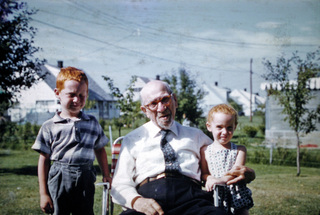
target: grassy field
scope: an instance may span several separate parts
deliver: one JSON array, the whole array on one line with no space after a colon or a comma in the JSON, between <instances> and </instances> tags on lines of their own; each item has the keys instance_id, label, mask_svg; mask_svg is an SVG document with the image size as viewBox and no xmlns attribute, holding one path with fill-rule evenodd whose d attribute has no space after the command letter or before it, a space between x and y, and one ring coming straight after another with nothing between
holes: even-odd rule
<instances>
[{"instance_id":1,"label":"grassy field","mask_svg":"<svg viewBox=\"0 0 320 215\"><path fill-rule=\"evenodd\" d=\"M320 209L320 169L314 168L302 168L300 177L295 177L296 167L276 166L269 165L247 164L255 170L257 175L257 179L247 186L252 190L255 206L251 209L250 213L260 215L270 214L293 215L297 214L302 215L319 215ZM38 154L30 150L24 151L16 151L0 150L0 215L29 214L43 214L39 208L39 200L37 176L37 166ZM101 214L101 204L102 188L97 186L95 198L95 214ZM115 214L119 214L121 207L115 206ZM101 175L98 175L98 181L101 181Z\"/></svg>"}]
</instances>

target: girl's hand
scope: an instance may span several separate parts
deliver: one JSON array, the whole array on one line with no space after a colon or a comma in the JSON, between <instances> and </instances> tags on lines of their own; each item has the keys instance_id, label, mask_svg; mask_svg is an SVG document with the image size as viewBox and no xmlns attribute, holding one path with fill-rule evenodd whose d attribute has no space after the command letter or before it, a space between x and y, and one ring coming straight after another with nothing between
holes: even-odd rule
<instances>
[{"instance_id":1,"label":"girl's hand","mask_svg":"<svg viewBox=\"0 0 320 215\"><path fill-rule=\"evenodd\" d=\"M208 192L212 191L215 184L215 178L214 177L210 175L210 176L207 177L207 181L206 182L205 187Z\"/></svg>"},{"instance_id":2,"label":"girl's hand","mask_svg":"<svg viewBox=\"0 0 320 215\"><path fill-rule=\"evenodd\" d=\"M225 176L232 176L233 179L227 181L227 185L233 184L242 181L245 183L248 183L254 180L255 178L255 174L254 170L245 166L234 166L230 171L225 174Z\"/></svg>"}]
</instances>

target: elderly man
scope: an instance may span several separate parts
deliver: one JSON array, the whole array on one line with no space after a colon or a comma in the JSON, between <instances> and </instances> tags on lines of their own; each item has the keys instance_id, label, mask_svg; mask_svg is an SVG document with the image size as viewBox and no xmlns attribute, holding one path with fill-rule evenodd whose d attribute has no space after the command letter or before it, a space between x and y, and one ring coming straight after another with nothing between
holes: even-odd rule
<instances>
[{"instance_id":1,"label":"elderly man","mask_svg":"<svg viewBox=\"0 0 320 215\"><path fill-rule=\"evenodd\" d=\"M176 111L178 104L177 99L168 85L164 82L156 80L148 83L141 91L141 109L151 121L149 121L124 137L120 154L113 181L111 193L114 202L121 205L126 210L121 214L165 214L182 215L191 214L198 215L211 214L213 215L224 214L222 210L214 207L211 193L201 190L199 161L200 159L200 148L205 145L213 141L200 130L195 128L182 126L174 120ZM227 183L233 183L242 180L251 181L256 177L253 169L242 166L227 174L233 175L234 179Z\"/></svg>"}]
</instances>

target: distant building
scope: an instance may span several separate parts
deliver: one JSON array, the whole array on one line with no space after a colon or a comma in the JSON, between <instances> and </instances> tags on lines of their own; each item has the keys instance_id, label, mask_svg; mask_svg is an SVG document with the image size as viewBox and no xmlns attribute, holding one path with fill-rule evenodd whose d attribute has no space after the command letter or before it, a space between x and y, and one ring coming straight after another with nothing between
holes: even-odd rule
<instances>
[{"instance_id":1,"label":"distant building","mask_svg":"<svg viewBox=\"0 0 320 215\"><path fill-rule=\"evenodd\" d=\"M247 90L242 90L234 89L229 95L229 97L237 103L237 104L242 105L242 109L245 116L250 116L250 92L245 91ZM260 106L265 104L266 99L256 94L252 94L251 99L251 108L252 112L254 112L260 109L259 105Z\"/></svg>"},{"instance_id":2,"label":"distant building","mask_svg":"<svg viewBox=\"0 0 320 215\"><path fill-rule=\"evenodd\" d=\"M133 89L133 101L139 101L140 99L140 92L142 89L149 81L150 81L155 79L151 79L146 77L137 76L137 78L135 82L134 82L132 87ZM129 92L125 92L125 94L127 93Z\"/></svg>"},{"instance_id":3,"label":"distant building","mask_svg":"<svg viewBox=\"0 0 320 215\"><path fill-rule=\"evenodd\" d=\"M21 123L30 122L36 124L41 124L45 121L53 116L55 112L61 109L59 102L54 93L54 89L56 85L56 77L59 72L63 64L60 60L57 67L46 64L41 67L41 72L47 74L44 80L34 85L29 89L21 91L19 95L19 104L16 105L8 110L8 114L10 117L11 121ZM119 110L116 106L117 102L111 95L107 93L92 79L88 73L86 73L89 83L89 94L88 101L94 101L93 109L87 110L82 110L86 113L93 115L98 119L110 119L119 117Z\"/></svg>"},{"instance_id":4,"label":"distant building","mask_svg":"<svg viewBox=\"0 0 320 215\"><path fill-rule=\"evenodd\" d=\"M274 145L278 147L295 148L296 146L296 137L294 132L290 127L288 122L284 120L285 115L282 114L283 107L279 105L277 100L275 100L274 96L267 96L265 111L266 122L265 139L267 145ZM318 105L320 105L320 77L310 79L310 88L314 97L306 106L308 109L315 110L317 109ZM301 136L302 147L320 147L320 121L318 121L316 125L317 131L312 132L307 135L303 134ZM261 89L266 90L271 88L275 89L280 90L280 85L277 83L261 83Z\"/></svg>"},{"instance_id":5,"label":"distant building","mask_svg":"<svg viewBox=\"0 0 320 215\"><path fill-rule=\"evenodd\" d=\"M201 107L202 108L204 112L204 116L207 116L206 115L211 108L212 107L219 104L224 103L228 103L229 99L231 99L237 103L237 104L242 106L244 116L250 116L250 93L244 90L240 90L236 89L231 91L231 90L227 88L223 88L219 87L217 82L216 81L214 85L210 85L204 82L201 86L202 88L206 93L202 102ZM252 112L259 110L259 106L265 103L265 98L262 97L256 94L252 94L252 102L251 106L252 108Z\"/></svg>"},{"instance_id":6,"label":"distant building","mask_svg":"<svg viewBox=\"0 0 320 215\"><path fill-rule=\"evenodd\" d=\"M202 90L206 93L204 97L202 102L200 104L201 109L202 107L203 112L203 116L207 116L208 113L211 108L216 105L223 103L228 103L228 94L230 93L230 89L222 88L218 86L218 82L215 82L215 84L208 84L205 82L204 81L201 85Z\"/></svg>"}]
</instances>

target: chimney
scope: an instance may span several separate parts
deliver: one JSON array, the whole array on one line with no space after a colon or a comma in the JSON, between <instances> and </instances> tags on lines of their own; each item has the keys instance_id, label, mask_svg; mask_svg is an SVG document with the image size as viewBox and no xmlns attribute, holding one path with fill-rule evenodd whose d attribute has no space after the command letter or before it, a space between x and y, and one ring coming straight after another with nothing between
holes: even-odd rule
<instances>
[{"instance_id":1,"label":"chimney","mask_svg":"<svg viewBox=\"0 0 320 215\"><path fill-rule=\"evenodd\" d=\"M156 80L160 80L160 75L156 75Z\"/></svg>"},{"instance_id":2,"label":"chimney","mask_svg":"<svg viewBox=\"0 0 320 215\"><path fill-rule=\"evenodd\" d=\"M59 69L60 68L63 68L63 61L58 61L57 63L59 64L57 65Z\"/></svg>"}]
</instances>

